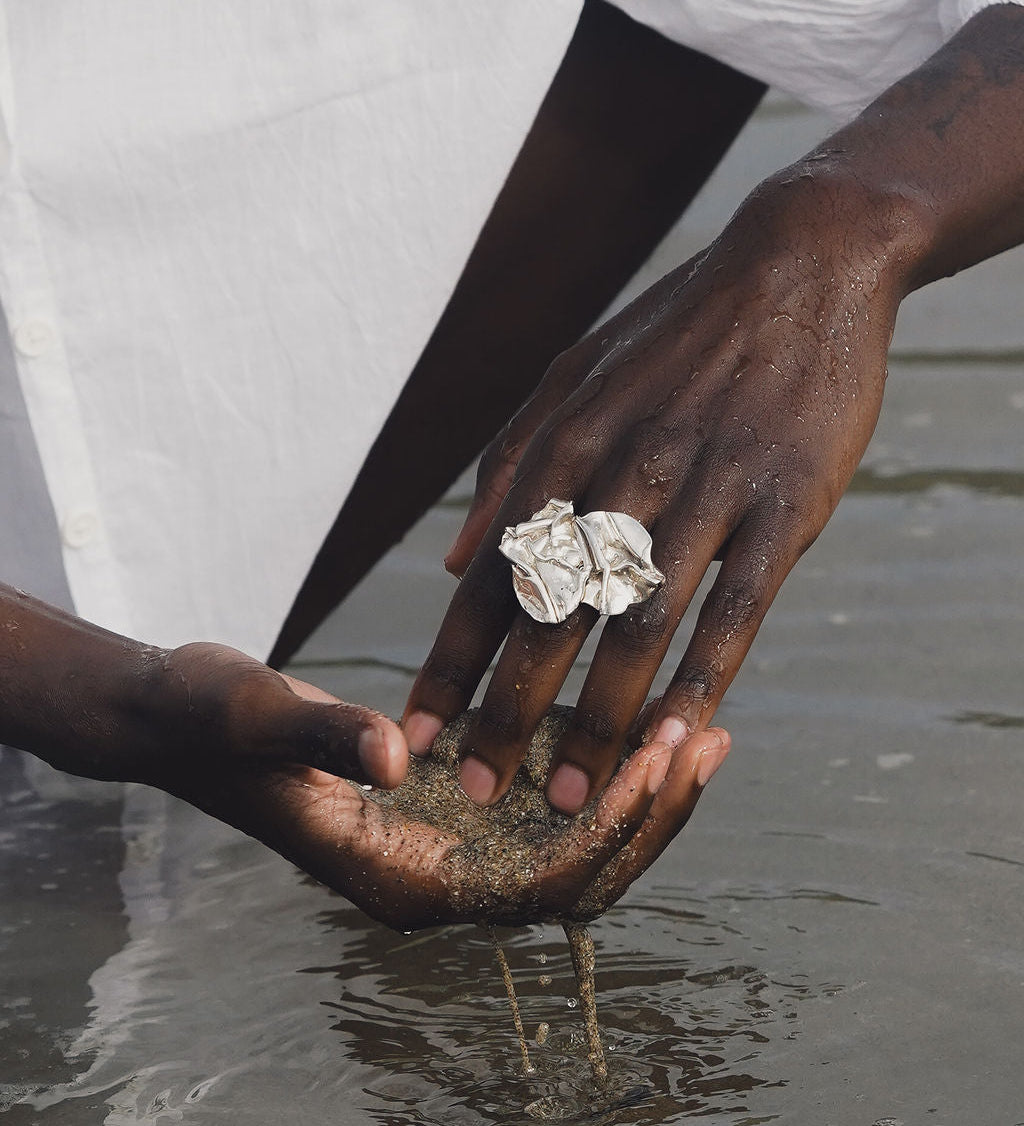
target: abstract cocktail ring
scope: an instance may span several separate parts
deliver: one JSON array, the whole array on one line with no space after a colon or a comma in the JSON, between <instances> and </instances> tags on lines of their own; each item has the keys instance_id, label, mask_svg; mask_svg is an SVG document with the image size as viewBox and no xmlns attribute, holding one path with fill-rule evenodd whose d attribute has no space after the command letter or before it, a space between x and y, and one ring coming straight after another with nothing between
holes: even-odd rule
<instances>
[{"instance_id":1,"label":"abstract cocktail ring","mask_svg":"<svg viewBox=\"0 0 1024 1126\"><path fill-rule=\"evenodd\" d=\"M507 528L498 548L513 564L513 584L519 603L535 620L551 624L563 621L584 601L604 615L616 615L645 600L663 583L665 576L651 562L652 538L639 521L624 513L599 511L575 517L572 503L553 498L529 520Z\"/></svg>"}]
</instances>

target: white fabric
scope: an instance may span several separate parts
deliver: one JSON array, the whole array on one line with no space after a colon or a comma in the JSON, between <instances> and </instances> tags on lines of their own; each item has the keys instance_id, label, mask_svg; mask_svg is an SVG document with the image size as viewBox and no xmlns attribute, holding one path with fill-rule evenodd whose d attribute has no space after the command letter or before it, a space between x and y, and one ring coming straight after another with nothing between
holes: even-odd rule
<instances>
[{"instance_id":1,"label":"white fabric","mask_svg":"<svg viewBox=\"0 0 1024 1126\"><path fill-rule=\"evenodd\" d=\"M260 5L247 0L4 0L0 10L0 295L17 353L18 373L63 538L65 567L77 611L108 627L161 645L211 637L264 656L394 400L430 335L573 32L580 0L312 0Z\"/></svg>"},{"instance_id":2,"label":"white fabric","mask_svg":"<svg viewBox=\"0 0 1024 1126\"><path fill-rule=\"evenodd\" d=\"M887 87L911 71L941 47L970 17L999 0L611 0L617 7L671 39L710 55L844 122L854 116Z\"/></svg>"}]
</instances>

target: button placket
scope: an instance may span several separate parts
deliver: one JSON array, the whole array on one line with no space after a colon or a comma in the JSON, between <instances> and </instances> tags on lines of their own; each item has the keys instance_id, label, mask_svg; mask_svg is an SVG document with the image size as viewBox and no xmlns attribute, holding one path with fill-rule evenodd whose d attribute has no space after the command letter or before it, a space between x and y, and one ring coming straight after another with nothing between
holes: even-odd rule
<instances>
[{"instance_id":1,"label":"button placket","mask_svg":"<svg viewBox=\"0 0 1024 1126\"><path fill-rule=\"evenodd\" d=\"M82 509L70 513L63 521L61 527L62 538L66 546L73 548L81 548L95 540L99 532L100 523L98 514L93 510Z\"/></svg>"},{"instance_id":2,"label":"button placket","mask_svg":"<svg viewBox=\"0 0 1024 1126\"><path fill-rule=\"evenodd\" d=\"M20 354L26 357L33 358L41 356L53 346L56 336L53 326L50 322L41 318L29 318L16 325L12 334L15 347Z\"/></svg>"}]
</instances>

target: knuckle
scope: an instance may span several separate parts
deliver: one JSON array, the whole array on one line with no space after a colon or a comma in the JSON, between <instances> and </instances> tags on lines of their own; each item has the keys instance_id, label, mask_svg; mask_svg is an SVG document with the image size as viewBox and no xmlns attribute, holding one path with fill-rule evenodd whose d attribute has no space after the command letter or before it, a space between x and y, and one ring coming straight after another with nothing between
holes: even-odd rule
<instances>
[{"instance_id":1,"label":"knuckle","mask_svg":"<svg viewBox=\"0 0 1024 1126\"><path fill-rule=\"evenodd\" d=\"M638 651L644 654L651 648L664 642L666 638L675 628L664 599L656 594L643 603L622 615L616 623L616 631L622 645L629 652Z\"/></svg>"},{"instance_id":2,"label":"knuckle","mask_svg":"<svg viewBox=\"0 0 1024 1126\"><path fill-rule=\"evenodd\" d=\"M583 407L577 412L556 417L550 422L542 439L542 447L546 460L552 471L557 472L582 463L590 462L603 450L604 442L599 427L593 424Z\"/></svg>"},{"instance_id":3,"label":"knuckle","mask_svg":"<svg viewBox=\"0 0 1024 1126\"><path fill-rule=\"evenodd\" d=\"M730 631L741 630L760 619L762 614L763 598L761 583L749 578L737 578L712 588L705 603L705 612L712 621Z\"/></svg>"},{"instance_id":4,"label":"knuckle","mask_svg":"<svg viewBox=\"0 0 1024 1126\"><path fill-rule=\"evenodd\" d=\"M615 742L621 737L621 726L612 715L602 710L591 707L582 707L577 709L573 721L573 732L596 744L603 745Z\"/></svg>"},{"instance_id":5,"label":"knuckle","mask_svg":"<svg viewBox=\"0 0 1024 1126\"><path fill-rule=\"evenodd\" d=\"M490 693L483 703L475 725L475 739L481 739L485 744L517 742L524 733L524 722L523 711L518 700L513 696L503 693L496 696Z\"/></svg>"},{"instance_id":6,"label":"knuckle","mask_svg":"<svg viewBox=\"0 0 1024 1126\"><path fill-rule=\"evenodd\" d=\"M475 686L473 672L466 664L450 654L431 654L423 665L422 678L442 691L465 695L471 693Z\"/></svg>"},{"instance_id":7,"label":"knuckle","mask_svg":"<svg viewBox=\"0 0 1024 1126\"><path fill-rule=\"evenodd\" d=\"M513 470L519 459L522 449L522 443L511 434L510 428L507 424L481 456L477 474L477 486L487 488L495 478L506 476Z\"/></svg>"},{"instance_id":8,"label":"knuckle","mask_svg":"<svg viewBox=\"0 0 1024 1126\"><path fill-rule=\"evenodd\" d=\"M682 667L673 681L673 694L701 704L714 696L720 679L717 671L705 664L687 664Z\"/></svg>"}]
</instances>

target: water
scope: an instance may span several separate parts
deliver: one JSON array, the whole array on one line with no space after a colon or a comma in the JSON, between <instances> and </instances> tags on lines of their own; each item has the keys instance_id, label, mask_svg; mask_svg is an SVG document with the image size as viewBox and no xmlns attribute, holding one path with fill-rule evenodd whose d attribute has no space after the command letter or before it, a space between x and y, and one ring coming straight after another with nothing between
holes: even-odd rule
<instances>
[{"instance_id":1,"label":"water","mask_svg":"<svg viewBox=\"0 0 1024 1126\"><path fill-rule=\"evenodd\" d=\"M1021 258L1003 257L967 303L922 296L900 330L880 430L838 514L784 589L720 715L736 746L679 841L619 905L594 925L600 1013L611 1083L594 1088L567 947L558 927L499 932L514 975L536 1074L525 1078L487 935L471 926L405 936L386 931L255 843L156 793L74 782L8 754L0 765L0 1117L15 1126L169 1123L483 1124L536 1122L753 1124L775 1122L836 1126L1024 1124L1020 1050L1024 989L1024 708L1020 653L1024 627L1024 360L1019 333ZM343 695L396 713L452 585L438 566L464 511L464 488L435 510L303 652L297 673ZM776 105L764 122L764 160L781 160L777 134L796 127ZM989 314L1010 296L1017 319ZM756 152L736 156L745 178ZM564 697L582 682L586 654Z\"/></svg>"}]
</instances>

